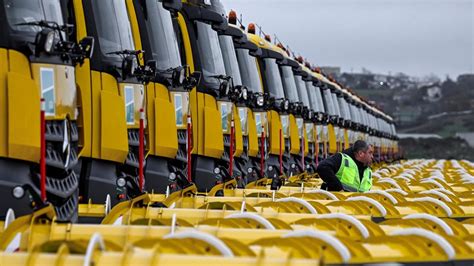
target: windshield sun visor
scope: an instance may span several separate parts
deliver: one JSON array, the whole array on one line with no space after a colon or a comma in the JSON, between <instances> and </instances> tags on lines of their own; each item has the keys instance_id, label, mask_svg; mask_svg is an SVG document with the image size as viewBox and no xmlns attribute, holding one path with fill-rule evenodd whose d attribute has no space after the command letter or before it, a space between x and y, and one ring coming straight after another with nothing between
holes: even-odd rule
<instances>
[{"instance_id":1,"label":"windshield sun visor","mask_svg":"<svg viewBox=\"0 0 474 266\"><path fill-rule=\"evenodd\" d=\"M186 12L187 15L190 20L194 20L203 22L211 24L214 30L222 31L227 29L228 25L227 19L221 14L214 10L213 11L211 6L201 7L203 6L198 6L184 5L183 8Z\"/></svg>"}]
</instances>

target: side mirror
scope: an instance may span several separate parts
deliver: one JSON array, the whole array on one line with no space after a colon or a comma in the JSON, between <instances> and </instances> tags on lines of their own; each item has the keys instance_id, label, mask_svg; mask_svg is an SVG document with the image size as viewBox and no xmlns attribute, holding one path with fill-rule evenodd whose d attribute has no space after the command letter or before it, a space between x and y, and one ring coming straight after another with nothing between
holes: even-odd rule
<instances>
[{"instance_id":1,"label":"side mirror","mask_svg":"<svg viewBox=\"0 0 474 266\"><path fill-rule=\"evenodd\" d=\"M80 46L83 53L86 58L91 58L93 54L94 50L94 45L95 41L94 37L93 37L88 36L84 38L79 42L79 46Z\"/></svg>"},{"instance_id":2,"label":"side mirror","mask_svg":"<svg viewBox=\"0 0 474 266\"><path fill-rule=\"evenodd\" d=\"M156 71L157 67L157 63L156 60L148 60L146 63L146 67L150 69L151 70Z\"/></svg>"},{"instance_id":3,"label":"side mirror","mask_svg":"<svg viewBox=\"0 0 474 266\"><path fill-rule=\"evenodd\" d=\"M219 89L219 93L220 97L226 97L226 96L231 98L234 95L231 95L231 86L232 86L230 81L224 80L223 80L220 85Z\"/></svg>"},{"instance_id":4,"label":"side mirror","mask_svg":"<svg viewBox=\"0 0 474 266\"><path fill-rule=\"evenodd\" d=\"M182 9L182 1L180 0L162 0L163 8L164 8L171 11L178 11Z\"/></svg>"},{"instance_id":5,"label":"side mirror","mask_svg":"<svg viewBox=\"0 0 474 266\"><path fill-rule=\"evenodd\" d=\"M202 73L198 71L196 71L194 72L188 76L188 77L185 81L184 85L185 90L191 90L199 84L202 76Z\"/></svg>"},{"instance_id":6,"label":"side mirror","mask_svg":"<svg viewBox=\"0 0 474 266\"><path fill-rule=\"evenodd\" d=\"M135 56L129 55L128 56L124 56L122 63L122 79L125 79L130 76L133 76L136 68L137 68L137 60Z\"/></svg>"},{"instance_id":7,"label":"side mirror","mask_svg":"<svg viewBox=\"0 0 474 266\"><path fill-rule=\"evenodd\" d=\"M173 70L172 76L171 78L173 87L174 86L178 86L182 85L185 81L186 77L186 68L184 67L178 67Z\"/></svg>"}]
</instances>

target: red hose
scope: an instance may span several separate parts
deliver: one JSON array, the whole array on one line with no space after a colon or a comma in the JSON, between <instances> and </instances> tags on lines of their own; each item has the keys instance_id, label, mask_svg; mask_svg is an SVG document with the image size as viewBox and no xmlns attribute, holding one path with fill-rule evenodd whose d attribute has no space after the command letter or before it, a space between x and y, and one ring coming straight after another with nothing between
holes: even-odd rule
<instances>
[{"instance_id":1,"label":"red hose","mask_svg":"<svg viewBox=\"0 0 474 266\"><path fill-rule=\"evenodd\" d=\"M283 162L282 153L283 155L282 148L282 129L280 129L279 132L279 145L280 143L279 150L279 157L280 169L280 173L283 173Z\"/></svg>"},{"instance_id":2,"label":"red hose","mask_svg":"<svg viewBox=\"0 0 474 266\"><path fill-rule=\"evenodd\" d=\"M192 182L191 173L192 162L191 157L192 147L193 149L192 140L192 120L190 115L188 113L187 120L187 174L188 180L190 183Z\"/></svg>"},{"instance_id":3,"label":"red hose","mask_svg":"<svg viewBox=\"0 0 474 266\"><path fill-rule=\"evenodd\" d=\"M234 150L234 141L235 135L234 137L235 131L235 126L234 119L231 120L230 137L230 142L229 161L229 173L232 178L233 174L233 168Z\"/></svg>"},{"instance_id":4,"label":"red hose","mask_svg":"<svg viewBox=\"0 0 474 266\"><path fill-rule=\"evenodd\" d=\"M143 108L141 109L140 110L140 118L139 139L139 188L140 192L142 192L144 187L143 188L144 182L144 122L145 116Z\"/></svg>"},{"instance_id":5,"label":"red hose","mask_svg":"<svg viewBox=\"0 0 474 266\"><path fill-rule=\"evenodd\" d=\"M264 126L262 125L261 142L261 160L260 164L261 168L261 175L263 178L264 174L264 156L265 151L264 149L265 141L265 137Z\"/></svg>"},{"instance_id":6,"label":"red hose","mask_svg":"<svg viewBox=\"0 0 474 266\"><path fill-rule=\"evenodd\" d=\"M45 131L45 99L42 98L41 101L40 123L40 184L41 198L43 202L46 202L47 198L46 197L46 152Z\"/></svg>"}]
</instances>

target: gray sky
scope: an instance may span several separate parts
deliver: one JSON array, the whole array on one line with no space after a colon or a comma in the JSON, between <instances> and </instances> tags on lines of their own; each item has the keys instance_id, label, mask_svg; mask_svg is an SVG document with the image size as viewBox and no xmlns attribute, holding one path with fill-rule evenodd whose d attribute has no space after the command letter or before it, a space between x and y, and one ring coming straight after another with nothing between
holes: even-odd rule
<instances>
[{"instance_id":1,"label":"gray sky","mask_svg":"<svg viewBox=\"0 0 474 266\"><path fill-rule=\"evenodd\" d=\"M273 37L274 34L294 51L307 58L316 65L340 66L346 72L360 72L362 67L378 73L390 73L403 72L410 75L421 76L433 73L443 78L448 74L453 78L460 74L474 72L474 0L221 0L227 10L233 9L243 16L244 25L254 22L262 26L264 31Z\"/></svg>"}]
</instances>

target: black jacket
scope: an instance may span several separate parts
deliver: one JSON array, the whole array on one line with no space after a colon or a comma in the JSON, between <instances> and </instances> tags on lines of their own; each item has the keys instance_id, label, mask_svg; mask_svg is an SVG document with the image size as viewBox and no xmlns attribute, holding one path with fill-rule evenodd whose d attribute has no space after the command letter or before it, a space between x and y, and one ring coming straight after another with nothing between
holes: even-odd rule
<instances>
[{"instance_id":1,"label":"black jacket","mask_svg":"<svg viewBox=\"0 0 474 266\"><path fill-rule=\"evenodd\" d=\"M343 188L341 183L336 176L341 164L342 160L342 154L338 153L322 161L317 167L316 171L320 177L324 182L321 187L321 189L332 191L341 191ZM358 167L360 180L363 178L363 174L367 166L360 162L356 160L352 148L343 151L343 153L346 154L352 158Z\"/></svg>"}]
</instances>

